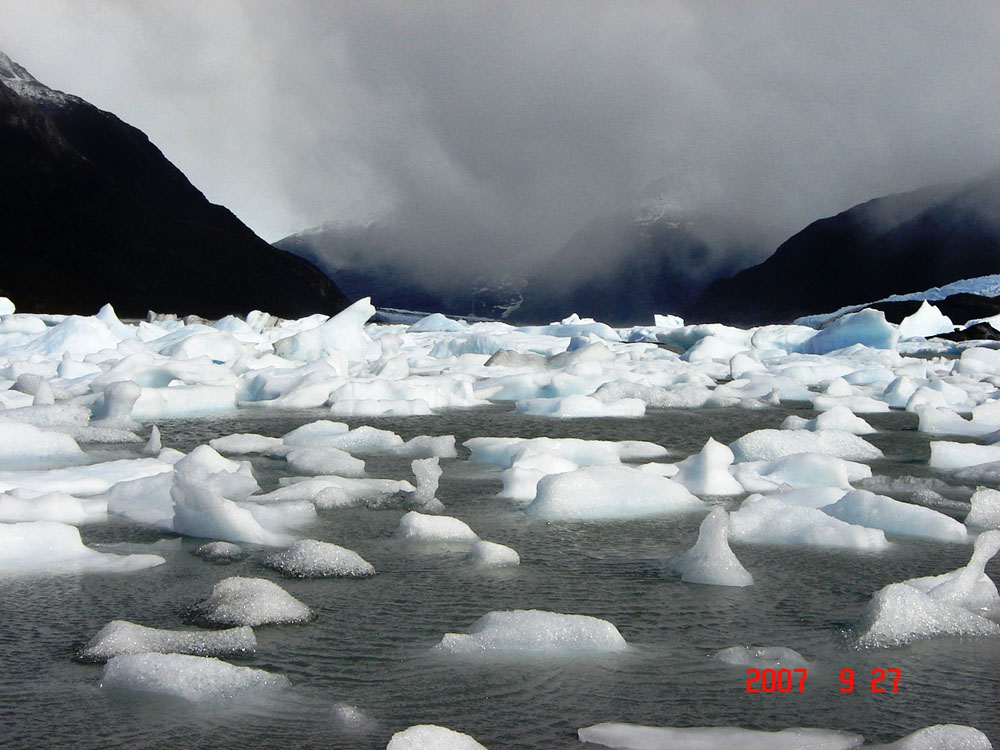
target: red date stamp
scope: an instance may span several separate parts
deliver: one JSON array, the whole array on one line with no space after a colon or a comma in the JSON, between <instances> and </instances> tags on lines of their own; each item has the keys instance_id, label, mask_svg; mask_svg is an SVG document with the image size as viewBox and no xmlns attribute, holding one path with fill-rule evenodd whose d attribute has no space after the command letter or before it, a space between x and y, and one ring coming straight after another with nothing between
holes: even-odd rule
<instances>
[{"instance_id":1,"label":"red date stamp","mask_svg":"<svg viewBox=\"0 0 1000 750\"><path fill-rule=\"evenodd\" d=\"M794 692L803 693L808 674L806 668L786 669L757 669L747 669L746 693L785 693ZM886 669L876 668L871 671L870 689L872 693L897 692L901 676L901 670L893 668ZM844 693L851 693L855 687L855 678L854 671L850 669L842 669L839 676L841 684L840 691Z\"/></svg>"}]
</instances>

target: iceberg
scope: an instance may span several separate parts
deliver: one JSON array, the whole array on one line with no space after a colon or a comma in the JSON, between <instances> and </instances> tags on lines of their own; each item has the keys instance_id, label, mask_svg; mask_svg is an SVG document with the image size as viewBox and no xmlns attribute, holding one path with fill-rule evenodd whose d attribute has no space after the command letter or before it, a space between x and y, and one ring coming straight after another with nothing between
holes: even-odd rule
<instances>
[{"instance_id":1,"label":"iceberg","mask_svg":"<svg viewBox=\"0 0 1000 750\"><path fill-rule=\"evenodd\" d=\"M671 569L680 574L682 581L701 584L740 587L753 585L753 576L744 568L728 545L729 522L727 511L716 506L701 523L697 540L694 546L684 554L671 560L668 564Z\"/></svg>"},{"instance_id":2,"label":"iceberg","mask_svg":"<svg viewBox=\"0 0 1000 750\"><path fill-rule=\"evenodd\" d=\"M147 627L123 620L113 620L100 629L77 654L77 659L84 662L105 662L116 656L149 652L181 654L204 656L249 656L255 652L257 644L252 628L246 626L214 631L177 631Z\"/></svg>"},{"instance_id":3,"label":"iceberg","mask_svg":"<svg viewBox=\"0 0 1000 750\"><path fill-rule=\"evenodd\" d=\"M209 598L196 605L192 611L194 619L206 622L214 626L256 626L268 624L294 624L307 622L313 618L313 614L307 607L276 584L265 579L240 577L229 577L216 584Z\"/></svg>"},{"instance_id":4,"label":"iceberg","mask_svg":"<svg viewBox=\"0 0 1000 750\"><path fill-rule=\"evenodd\" d=\"M265 564L287 576L298 578L353 577L363 577L375 575L375 568L354 551L329 543L313 540L300 540L291 545L288 549L270 556L265 560Z\"/></svg>"},{"instance_id":5,"label":"iceberg","mask_svg":"<svg viewBox=\"0 0 1000 750\"><path fill-rule=\"evenodd\" d=\"M415 725L392 735L385 750L488 750L469 735L436 725Z\"/></svg>"}]
</instances>

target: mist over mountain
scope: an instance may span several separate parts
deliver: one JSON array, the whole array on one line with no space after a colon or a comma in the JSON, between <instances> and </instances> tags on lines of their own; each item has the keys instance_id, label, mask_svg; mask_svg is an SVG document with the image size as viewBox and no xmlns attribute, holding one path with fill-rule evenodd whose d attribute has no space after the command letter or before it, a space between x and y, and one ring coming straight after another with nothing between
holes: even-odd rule
<instances>
[{"instance_id":1,"label":"mist over mountain","mask_svg":"<svg viewBox=\"0 0 1000 750\"><path fill-rule=\"evenodd\" d=\"M762 263L710 284L691 312L693 319L741 324L789 321L799 316L833 311L847 305L862 304L895 294L919 291L958 280L1000 273L1000 167L977 179L958 184L940 185L868 201L839 214L813 222L779 246L772 256Z\"/></svg>"},{"instance_id":2,"label":"mist over mountain","mask_svg":"<svg viewBox=\"0 0 1000 750\"><path fill-rule=\"evenodd\" d=\"M0 51L0 237L4 251L4 269L0 279L0 294L12 298L19 310L91 314L110 301L121 316L144 317L149 309L214 317L260 309L288 318L316 312L332 313L344 308L345 298L322 272L298 257L273 249L224 207L211 204L141 131L79 98L48 88Z\"/></svg>"}]
</instances>

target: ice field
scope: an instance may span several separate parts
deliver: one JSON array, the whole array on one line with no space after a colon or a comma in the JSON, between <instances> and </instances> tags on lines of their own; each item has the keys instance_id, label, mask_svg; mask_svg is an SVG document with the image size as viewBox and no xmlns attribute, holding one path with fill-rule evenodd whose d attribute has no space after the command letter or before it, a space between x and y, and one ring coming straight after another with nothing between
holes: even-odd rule
<instances>
[{"instance_id":1,"label":"ice field","mask_svg":"<svg viewBox=\"0 0 1000 750\"><path fill-rule=\"evenodd\" d=\"M741 329L650 315L655 325L621 329L574 317L546 326L469 323L432 315L411 323L372 325L373 308L365 299L337 316L285 321L263 313L211 322L160 318L124 324L108 306L92 317L27 315L0 304L0 641L4 646L0 746L177 747L179 737L200 747L457 748L985 748L1000 742L1000 599L995 582L1000 569L1000 349L994 344L924 338L955 326L928 304L898 327L871 309L849 313L820 331L800 324ZM807 671L802 686L749 693L747 669ZM895 692L885 670L900 670Z\"/></svg>"}]
</instances>

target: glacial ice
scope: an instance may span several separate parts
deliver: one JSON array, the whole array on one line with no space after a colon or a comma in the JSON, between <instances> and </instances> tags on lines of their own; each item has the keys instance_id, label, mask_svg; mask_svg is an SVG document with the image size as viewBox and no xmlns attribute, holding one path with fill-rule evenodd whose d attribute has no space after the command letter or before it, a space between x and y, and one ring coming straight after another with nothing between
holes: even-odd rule
<instances>
[{"instance_id":1,"label":"glacial ice","mask_svg":"<svg viewBox=\"0 0 1000 750\"><path fill-rule=\"evenodd\" d=\"M271 691L288 687L290 683L284 676L248 667L238 667L215 658L180 654L138 653L112 657L105 665L101 686L106 689L163 694L198 703L205 701L229 701L264 691Z\"/></svg>"},{"instance_id":2,"label":"glacial ice","mask_svg":"<svg viewBox=\"0 0 1000 750\"><path fill-rule=\"evenodd\" d=\"M742 494L745 488L730 474L730 466L734 460L734 455L730 448L717 442L710 437L700 452L691 456L677 464L678 471L673 480L683 485L693 494L702 495L724 496Z\"/></svg>"},{"instance_id":3,"label":"glacial ice","mask_svg":"<svg viewBox=\"0 0 1000 750\"><path fill-rule=\"evenodd\" d=\"M980 445L947 441L932 441L930 445L931 455L929 461L929 465L934 468L947 470L962 469L988 463L1000 462L1000 445Z\"/></svg>"},{"instance_id":4,"label":"glacial ice","mask_svg":"<svg viewBox=\"0 0 1000 750\"><path fill-rule=\"evenodd\" d=\"M195 549L192 553L201 558L207 561L219 564L227 564L242 559L246 556L246 552L239 546L229 542L217 541L204 544Z\"/></svg>"},{"instance_id":5,"label":"glacial ice","mask_svg":"<svg viewBox=\"0 0 1000 750\"><path fill-rule=\"evenodd\" d=\"M814 431L797 429L785 430L761 429L749 433L734 441L730 446L734 454L736 462L757 461L771 461L789 455L800 453L812 453L832 456L854 461L867 461L883 457L882 451L859 436L839 430L826 430Z\"/></svg>"},{"instance_id":6,"label":"glacial ice","mask_svg":"<svg viewBox=\"0 0 1000 750\"><path fill-rule=\"evenodd\" d=\"M202 656L249 656L255 652L257 644L253 630L247 626L211 631L178 631L147 627L123 620L113 620L98 631L77 654L78 660L86 662L105 662L116 656L149 652L183 654Z\"/></svg>"},{"instance_id":7,"label":"glacial ice","mask_svg":"<svg viewBox=\"0 0 1000 750\"><path fill-rule=\"evenodd\" d=\"M960 522L935 510L896 500L864 490L856 490L846 494L834 504L824 506L821 510L829 515L851 524L880 529L889 534L951 542L964 542L967 538L967 531Z\"/></svg>"},{"instance_id":8,"label":"glacial ice","mask_svg":"<svg viewBox=\"0 0 1000 750\"><path fill-rule=\"evenodd\" d=\"M629 646L613 624L605 620L585 615L565 614L536 610L490 611L471 625L466 633L449 633L434 647L435 651L451 655L537 658L595 656L627 650Z\"/></svg>"},{"instance_id":9,"label":"glacial ice","mask_svg":"<svg viewBox=\"0 0 1000 750\"><path fill-rule=\"evenodd\" d=\"M0 523L0 575L61 574L95 572L130 572L160 565L166 562L162 556L147 554L121 555L99 552L83 545L78 528L67 524L50 521L37 521L21 523Z\"/></svg>"},{"instance_id":10,"label":"glacial ice","mask_svg":"<svg viewBox=\"0 0 1000 750\"><path fill-rule=\"evenodd\" d=\"M14 490L9 494L0 494L0 522L54 521L76 526L107 519L108 502L98 498L77 498L63 493L55 492L38 495L32 492Z\"/></svg>"},{"instance_id":11,"label":"glacial ice","mask_svg":"<svg viewBox=\"0 0 1000 750\"><path fill-rule=\"evenodd\" d=\"M730 548L728 543L729 527L728 514L723 508L717 507L712 509L700 525L697 541L691 549L668 562L670 568L681 575L681 580L690 583L725 586L742 587L753 585L753 575L744 568Z\"/></svg>"},{"instance_id":12,"label":"glacial ice","mask_svg":"<svg viewBox=\"0 0 1000 750\"><path fill-rule=\"evenodd\" d=\"M266 579L241 577L228 577L215 585L210 596L192 609L192 614L196 620L207 622L215 626L256 626L270 624L288 624L305 623L314 617L308 607L293 597L278 585Z\"/></svg>"},{"instance_id":13,"label":"glacial ice","mask_svg":"<svg viewBox=\"0 0 1000 750\"><path fill-rule=\"evenodd\" d=\"M299 578L351 577L363 577L376 574L374 567L354 551L330 543L313 540L299 540L283 551L266 557L265 564L287 576Z\"/></svg>"},{"instance_id":14,"label":"glacial ice","mask_svg":"<svg viewBox=\"0 0 1000 750\"><path fill-rule=\"evenodd\" d=\"M981 528L994 529L1000 529L1000 491L979 486L970 499L971 508L965 519L967 525Z\"/></svg>"},{"instance_id":15,"label":"glacial ice","mask_svg":"<svg viewBox=\"0 0 1000 750\"><path fill-rule=\"evenodd\" d=\"M864 739L861 735L833 730L806 728L790 728L777 731L752 730L734 727L658 727L609 722L578 729L579 741L622 750L670 750L683 748L687 750L782 750L853 750L862 746Z\"/></svg>"},{"instance_id":16,"label":"glacial ice","mask_svg":"<svg viewBox=\"0 0 1000 750\"><path fill-rule=\"evenodd\" d=\"M825 513L820 509L786 504L773 497L752 495L743 501L739 509L730 514L730 534L732 539L747 543L801 545L874 551L886 550L889 545L883 531L844 522Z\"/></svg>"},{"instance_id":17,"label":"glacial ice","mask_svg":"<svg viewBox=\"0 0 1000 750\"><path fill-rule=\"evenodd\" d=\"M550 521L567 520L631 519L657 515L683 513L704 510L706 505L680 484L670 479L626 466L589 466L576 470L544 477L539 481L535 500L524 510L529 515Z\"/></svg>"},{"instance_id":18,"label":"glacial ice","mask_svg":"<svg viewBox=\"0 0 1000 750\"><path fill-rule=\"evenodd\" d=\"M488 750L469 735L436 725L415 725L393 734L385 750Z\"/></svg>"},{"instance_id":19,"label":"glacial ice","mask_svg":"<svg viewBox=\"0 0 1000 750\"><path fill-rule=\"evenodd\" d=\"M518 566L520 562L519 554L513 549L504 545L492 542L480 540L473 544L468 557L471 562L478 568L498 568Z\"/></svg>"},{"instance_id":20,"label":"glacial ice","mask_svg":"<svg viewBox=\"0 0 1000 750\"><path fill-rule=\"evenodd\" d=\"M477 534L465 523L459 519L447 516L437 516L420 513L416 511L409 511L400 520L397 532L397 536L404 541L425 544L472 544L480 540Z\"/></svg>"},{"instance_id":21,"label":"glacial ice","mask_svg":"<svg viewBox=\"0 0 1000 750\"><path fill-rule=\"evenodd\" d=\"M779 669L780 668L807 668L812 665L798 652L788 647L769 647L733 646L717 652L714 656L718 660L731 665L746 667Z\"/></svg>"},{"instance_id":22,"label":"glacial ice","mask_svg":"<svg viewBox=\"0 0 1000 750\"><path fill-rule=\"evenodd\" d=\"M33 425L14 421L1 421L0 426L0 469L38 469L84 462L85 455L75 440L69 434L42 429Z\"/></svg>"},{"instance_id":23,"label":"glacial ice","mask_svg":"<svg viewBox=\"0 0 1000 750\"><path fill-rule=\"evenodd\" d=\"M824 430L835 430L860 435L872 434L877 431L862 418L857 416L845 405L836 405L810 420L792 415L786 418L780 429L817 431Z\"/></svg>"}]
</instances>

